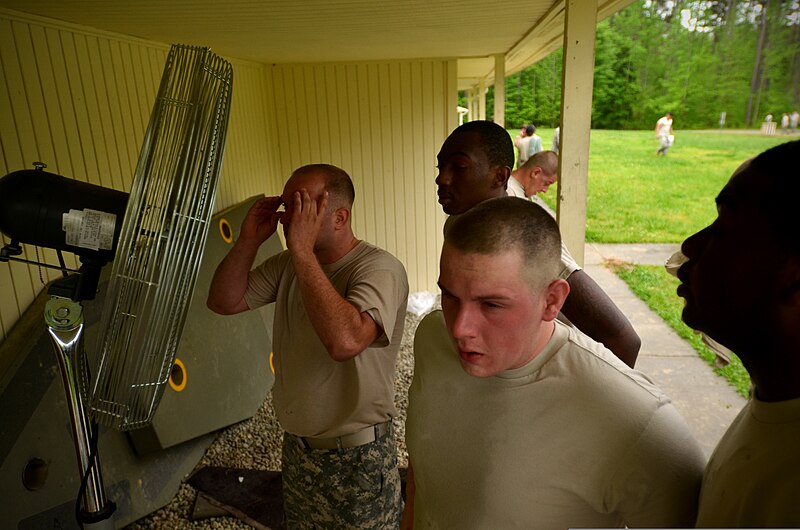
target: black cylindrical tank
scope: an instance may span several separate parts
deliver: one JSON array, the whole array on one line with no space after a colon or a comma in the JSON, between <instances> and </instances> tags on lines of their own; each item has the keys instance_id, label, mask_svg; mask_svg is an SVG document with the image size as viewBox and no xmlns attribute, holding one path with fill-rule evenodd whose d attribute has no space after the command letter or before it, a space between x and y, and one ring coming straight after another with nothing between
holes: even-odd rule
<instances>
[{"instance_id":1,"label":"black cylindrical tank","mask_svg":"<svg viewBox=\"0 0 800 530\"><path fill-rule=\"evenodd\" d=\"M28 244L71 252L77 255L108 262L113 259L128 199L127 193L66 178L43 170L44 165L36 163L36 169L21 170L10 173L0 179L0 230L13 240Z\"/></svg>"}]
</instances>

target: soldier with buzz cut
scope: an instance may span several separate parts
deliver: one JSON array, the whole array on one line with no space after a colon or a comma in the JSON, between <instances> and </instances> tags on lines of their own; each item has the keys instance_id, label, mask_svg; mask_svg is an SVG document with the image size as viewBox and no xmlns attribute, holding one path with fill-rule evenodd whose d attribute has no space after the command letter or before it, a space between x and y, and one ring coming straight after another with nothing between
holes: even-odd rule
<instances>
[{"instance_id":1,"label":"soldier with buzz cut","mask_svg":"<svg viewBox=\"0 0 800 530\"><path fill-rule=\"evenodd\" d=\"M282 195L262 198L253 205L244 220L238 240L217 269L210 288L207 306L220 314L234 314L275 302L273 342L275 381L272 391L275 413L285 431L282 452L284 509L288 529L340 528L391 529L399 526L402 504L392 420L397 414L394 403L394 372L403 331L409 284L404 267L393 255L355 237L351 227L351 214L355 193L351 179L343 169L322 163L298 168L286 182ZM288 249L252 268L258 247L276 231L278 223L282 223Z\"/></svg>"},{"instance_id":2,"label":"soldier with buzz cut","mask_svg":"<svg viewBox=\"0 0 800 530\"><path fill-rule=\"evenodd\" d=\"M525 199L505 197L487 200L457 217L449 226L441 254L439 281L442 310L429 313L417 327L414 346L415 369L409 396L406 430L409 464L404 528L474 529L587 528L688 528L693 524L705 458L688 427L663 392L643 374L625 365L609 350L572 327L555 319L570 291L568 282L560 277L560 235L555 221L542 208Z\"/></svg>"}]
</instances>

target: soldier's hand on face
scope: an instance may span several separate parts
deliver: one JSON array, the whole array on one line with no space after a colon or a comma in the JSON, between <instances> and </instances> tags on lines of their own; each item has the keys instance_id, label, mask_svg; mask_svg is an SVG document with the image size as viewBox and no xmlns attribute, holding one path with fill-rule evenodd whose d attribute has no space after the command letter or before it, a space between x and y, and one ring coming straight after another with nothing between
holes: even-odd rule
<instances>
[{"instance_id":1,"label":"soldier's hand on face","mask_svg":"<svg viewBox=\"0 0 800 530\"><path fill-rule=\"evenodd\" d=\"M327 191L323 192L321 200L312 199L306 188L294 193L292 206L286 236L287 247L294 253L313 253L316 241L319 234L321 225L327 209L329 195Z\"/></svg>"},{"instance_id":2,"label":"soldier's hand on face","mask_svg":"<svg viewBox=\"0 0 800 530\"><path fill-rule=\"evenodd\" d=\"M283 203L281 197L264 197L255 202L251 207L246 216L242 224L239 238L259 245L276 232L277 225L284 213L278 210Z\"/></svg>"}]
</instances>

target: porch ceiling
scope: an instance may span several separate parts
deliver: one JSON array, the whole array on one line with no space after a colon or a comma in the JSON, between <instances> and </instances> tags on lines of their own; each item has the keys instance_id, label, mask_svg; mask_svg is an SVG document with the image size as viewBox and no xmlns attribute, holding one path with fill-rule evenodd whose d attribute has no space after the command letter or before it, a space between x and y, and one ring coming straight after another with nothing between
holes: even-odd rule
<instances>
[{"instance_id":1,"label":"porch ceiling","mask_svg":"<svg viewBox=\"0 0 800 530\"><path fill-rule=\"evenodd\" d=\"M494 54L506 54L506 75L512 74L542 59L563 44L564 0L528 0L524 2L473 0L228 0L0 0L1 7L98 29L165 43L180 43L207 46L218 54L267 64L274 63L340 62L424 58L458 58L459 90L473 86L482 78L488 84L494 81ZM604 18L630 4L633 0L599 0L598 19Z\"/></svg>"}]
</instances>

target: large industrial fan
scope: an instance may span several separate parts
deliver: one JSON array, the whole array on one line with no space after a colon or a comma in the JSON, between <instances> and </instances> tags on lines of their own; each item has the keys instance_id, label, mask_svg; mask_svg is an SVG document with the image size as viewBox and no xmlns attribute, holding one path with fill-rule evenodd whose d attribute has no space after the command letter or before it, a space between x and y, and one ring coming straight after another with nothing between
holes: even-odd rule
<instances>
[{"instance_id":1,"label":"large industrial fan","mask_svg":"<svg viewBox=\"0 0 800 530\"><path fill-rule=\"evenodd\" d=\"M171 48L139 158L130 195L72 180L44 171L44 163L34 169L14 172L0 179L0 230L12 239L0 252L0 260L17 259L23 243L55 249L65 276L51 285L44 317L59 360L82 480L76 503L76 514L83 527L111 527L114 503L106 498L97 450L98 422L121 431L146 427L151 421L168 382L200 264L223 156L232 89L231 65L204 48L175 45ZM90 367L83 346L83 301L94 299L102 267L113 260L103 311L95 364ZM60 251L74 252L82 262L79 271L67 271Z\"/></svg>"}]
</instances>

